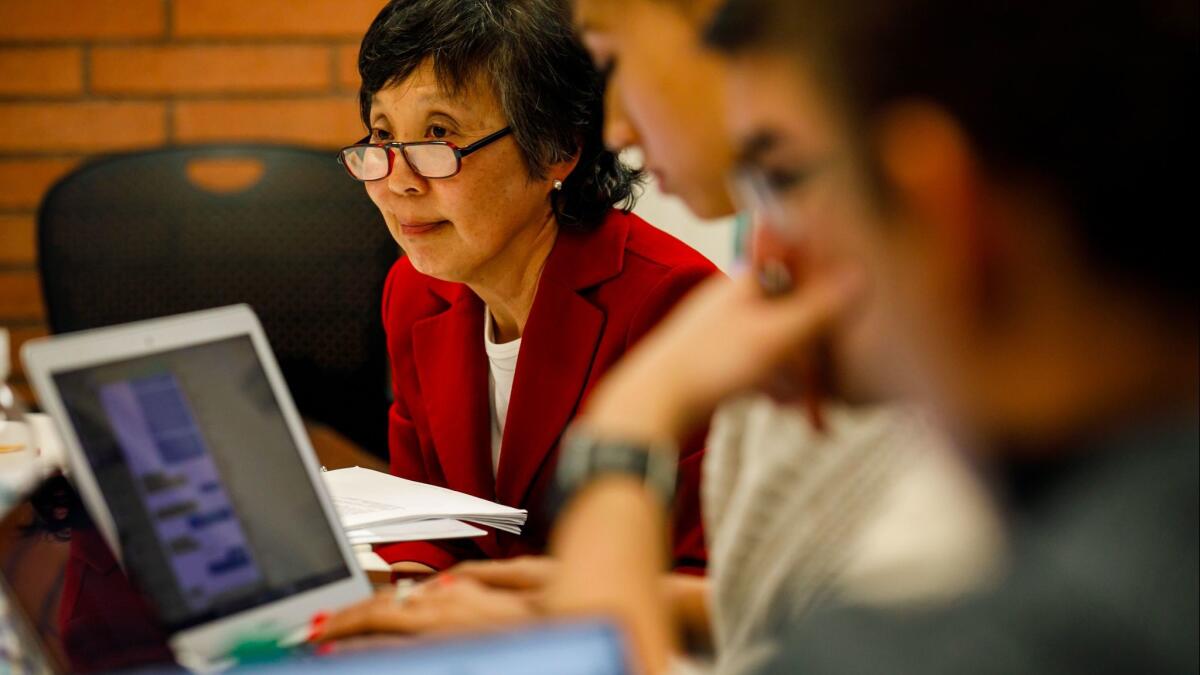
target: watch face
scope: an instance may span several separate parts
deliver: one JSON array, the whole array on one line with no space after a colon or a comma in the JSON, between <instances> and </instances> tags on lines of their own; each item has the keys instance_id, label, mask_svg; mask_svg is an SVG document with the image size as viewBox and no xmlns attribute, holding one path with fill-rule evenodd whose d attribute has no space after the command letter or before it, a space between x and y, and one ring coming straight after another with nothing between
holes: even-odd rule
<instances>
[{"instance_id":1,"label":"watch face","mask_svg":"<svg viewBox=\"0 0 1200 675\"><path fill-rule=\"evenodd\" d=\"M648 453L647 449L630 446L608 446L606 447L598 447L596 452L593 456L593 469L597 471L624 473L645 477L648 463Z\"/></svg>"}]
</instances>

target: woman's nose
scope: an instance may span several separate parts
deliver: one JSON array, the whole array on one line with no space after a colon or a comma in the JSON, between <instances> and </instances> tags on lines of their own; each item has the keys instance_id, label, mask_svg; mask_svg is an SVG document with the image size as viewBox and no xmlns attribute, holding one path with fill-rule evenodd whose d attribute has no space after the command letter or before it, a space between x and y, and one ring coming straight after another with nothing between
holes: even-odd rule
<instances>
[{"instance_id":1,"label":"woman's nose","mask_svg":"<svg viewBox=\"0 0 1200 675\"><path fill-rule=\"evenodd\" d=\"M613 152L618 152L622 150L639 144L640 139L634 126L629 123L622 99L616 80L611 80L605 91L605 111L603 135L606 147Z\"/></svg>"},{"instance_id":2,"label":"woman's nose","mask_svg":"<svg viewBox=\"0 0 1200 675\"><path fill-rule=\"evenodd\" d=\"M399 150L392 150L396 153L392 165L392 170L386 180L389 191L398 195L415 195L424 194L428 189L428 179L418 174L413 170Z\"/></svg>"}]
</instances>

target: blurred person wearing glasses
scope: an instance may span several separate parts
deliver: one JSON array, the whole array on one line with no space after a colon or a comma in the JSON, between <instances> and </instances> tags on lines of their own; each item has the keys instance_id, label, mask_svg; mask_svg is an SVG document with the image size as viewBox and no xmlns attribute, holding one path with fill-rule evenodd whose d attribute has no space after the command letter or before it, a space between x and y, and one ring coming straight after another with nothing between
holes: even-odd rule
<instances>
[{"instance_id":1,"label":"blurred person wearing glasses","mask_svg":"<svg viewBox=\"0 0 1200 675\"><path fill-rule=\"evenodd\" d=\"M389 417L390 469L395 475L464 492L530 511L529 521L520 537L496 532L475 540L382 545L376 551L401 573L433 572L467 559L500 558L543 552L548 528L548 507L561 433L597 379L691 288L716 270L702 255L619 207L631 206L640 175L603 147L601 82L572 32L566 7L553 0L393 0L381 10L363 39L359 58L361 114L370 134L338 156L351 178L362 181L404 254L386 280L382 307L396 396ZM706 560L696 492L702 451L697 443L678 458L682 478L674 529L673 566L702 574Z\"/></svg>"},{"instance_id":2,"label":"blurred person wearing glasses","mask_svg":"<svg viewBox=\"0 0 1200 675\"><path fill-rule=\"evenodd\" d=\"M718 671L759 653L773 622L802 615L830 596L877 604L926 602L959 594L988 578L998 545L997 525L979 484L926 415L908 404L889 401L898 393L863 375L878 348L877 311L866 302L852 317L826 327L819 341L800 344L767 382L726 392L716 406L706 447L701 495L710 554L709 588L692 587L702 600L668 592L689 646L711 642ZM856 225L830 189L812 197L816 212L831 224L823 230L795 232L758 195L751 177L734 172L737 147L725 124L727 59L703 46L699 33L717 3L710 0L574 0L574 13L583 43L607 78L605 134L610 149L639 145L652 169L700 216L727 215L737 205L754 218L748 265L763 293L782 294L832 260L856 253L845 237ZM639 405L650 406L637 415L652 414L659 401L690 396L676 387L707 387L706 377L718 380L726 353L739 351L746 325L735 308L713 306L709 313L690 317L705 336L651 333L657 356L638 360ZM592 452L568 441L564 452Z\"/></svg>"},{"instance_id":3,"label":"blurred person wearing glasses","mask_svg":"<svg viewBox=\"0 0 1200 675\"><path fill-rule=\"evenodd\" d=\"M1008 532L1006 566L997 582L958 599L887 610L835 598L798 620L778 617L770 646L733 673L1196 672L1198 665L1198 482L1200 370L1194 252L1181 225L1194 219L1196 75L1200 20L1195 2L962 2L949 0L727 0L708 30L708 41L730 57L728 123L739 144L739 173L763 210L828 237L835 222L816 208L815 195L830 190L855 230L842 233L870 264L815 270L793 294L765 298L752 278L705 284L617 367L595 393L565 443L668 448L728 393L764 380L800 345L859 309L866 291L885 300L887 334L909 367L903 385L933 403L993 486ZM678 639L670 615L645 596L664 564L661 490L655 484L609 473L581 483L555 535L562 568L547 601L556 612L612 612L629 628L644 672L663 672ZM703 373L687 369L669 397L638 374L673 334L703 341L711 331L702 318L717 306L744 328L738 349ZM619 521L623 546L607 546Z\"/></svg>"}]
</instances>

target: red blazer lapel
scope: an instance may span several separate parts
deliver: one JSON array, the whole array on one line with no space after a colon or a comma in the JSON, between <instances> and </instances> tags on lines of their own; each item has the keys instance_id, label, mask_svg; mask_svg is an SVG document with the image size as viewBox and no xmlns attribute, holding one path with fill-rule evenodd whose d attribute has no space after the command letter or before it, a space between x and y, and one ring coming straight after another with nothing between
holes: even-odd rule
<instances>
[{"instance_id":1,"label":"red blazer lapel","mask_svg":"<svg viewBox=\"0 0 1200 675\"><path fill-rule=\"evenodd\" d=\"M432 285L431 290L453 303L446 311L413 324L413 350L419 385L435 447L448 487L494 501L496 497L491 469L490 410L488 402L488 368L483 343L483 304L469 289L455 284L439 283Z\"/></svg>"},{"instance_id":2,"label":"red blazer lapel","mask_svg":"<svg viewBox=\"0 0 1200 675\"><path fill-rule=\"evenodd\" d=\"M620 274L629 224L622 216L609 218L597 231L583 234L561 232L543 271L535 301L525 329L506 421L496 482L496 493L502 503L513 505L521 504L549 453L556 447L562 432L578 409L605 324L605 314L578 292ZM530 509L544 508L542 504L529 504Z\"/></svg>"},{"instance_id":3,"label":"red blazer lapel","mask_svg":"<svg viewBox=\"0 0 1200 675\"><path fill-rule=\"evenodd\" d=\"M521 503L536 474L578 406L604 323L604 314L570 289L548 287L538 292L555 305L556 311L530 317L521 347L501 449L496 490L502 503L516 505Z\"/></svg>"}]
</instances>

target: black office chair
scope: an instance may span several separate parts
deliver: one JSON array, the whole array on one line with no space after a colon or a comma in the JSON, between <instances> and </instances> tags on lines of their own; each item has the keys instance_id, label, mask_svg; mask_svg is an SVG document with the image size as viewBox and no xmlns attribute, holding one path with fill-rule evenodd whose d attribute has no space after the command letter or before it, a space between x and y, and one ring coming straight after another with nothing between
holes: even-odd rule
<instances>
[{"instance_id":1,"label":"black office chair","mask_svg":"<svg viewBox=\"0 0 1200 675\"><path fill-rule=\"evenodd\" d=\"M111 156L86 164L57 183L46 195L38 216L39 264L49 326L55 334L243 302L250 304L260 317L301 414L329 426L373 454L386 458L386 413L389 402L387 363L380 308L383 281L399 252L380 215L359 184L347 178L331 152L277 146L217 145L171 148ZM201 187L196 183L248 173L247 185Z\"/></svg>"}]
</instances>

